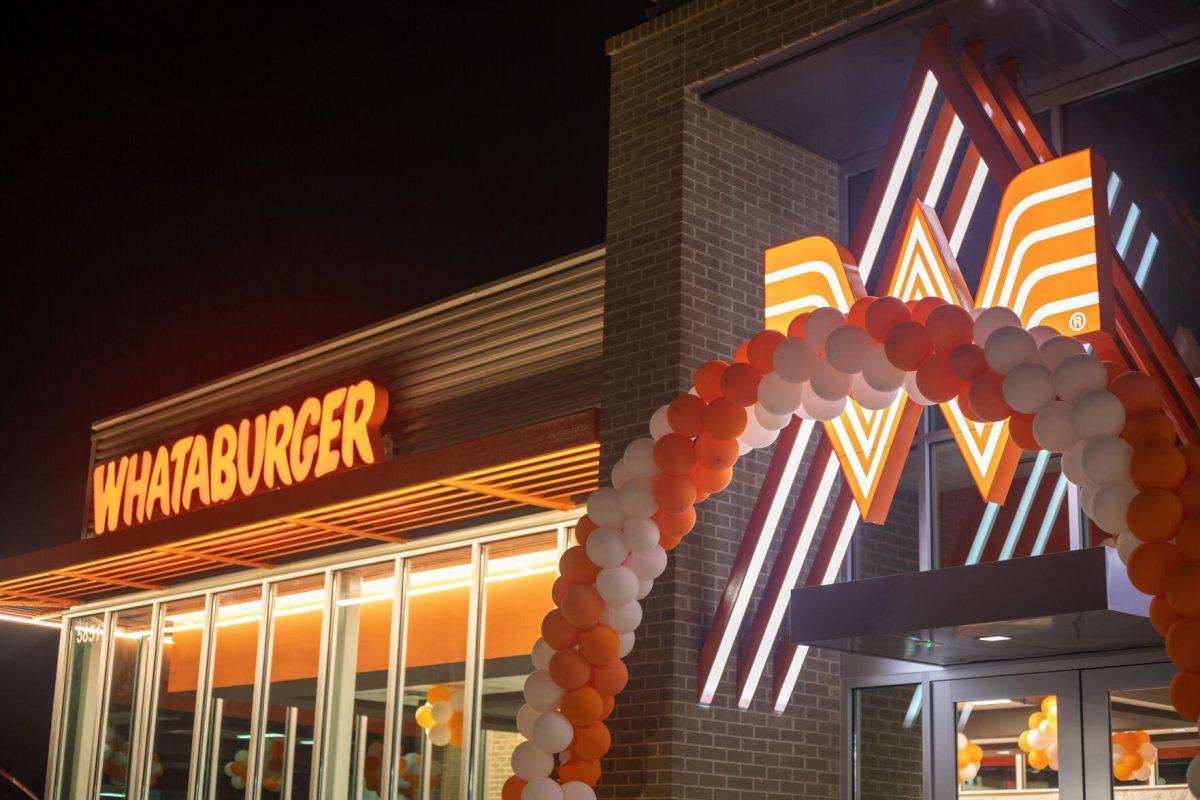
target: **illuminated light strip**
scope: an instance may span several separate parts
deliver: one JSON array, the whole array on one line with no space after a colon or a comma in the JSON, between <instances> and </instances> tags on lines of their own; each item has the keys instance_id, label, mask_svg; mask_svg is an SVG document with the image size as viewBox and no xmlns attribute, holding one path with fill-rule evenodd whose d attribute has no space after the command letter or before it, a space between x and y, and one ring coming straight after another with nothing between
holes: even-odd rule
<instances>
[{"instance_id":1,"label":"illuminated light strip","mask_svg":"<svg viewBox=\"0 0 1200 800\"><path fill-rule=\"evenodd\" d=\"M1068 488L1068 481L1065 474L1060 473L1051 497L1032 551L1030 556L1037 556L1043 554L1054 523L1057 517Z\"/></svg>"},{"instance_id":2,"label":"illuminated light strip","mask_svg":"<svg viewBox=\"0 0 1200 800\"><path fill-rule=\"evenodd\" d=\"M1097 305L1100 299L1098 292L1091 292L1042 305L1030 318L1028 324L1030 328L1035 327L1054 314Z\"/></svg>"},{"instance_id":3,"label":"illuminated light strip","mask_svg":"<svg viewBox=\"0 0 1200 800\"><path fill-rule=\"evenodd\" d=\"M1122 180L1116 172L1112 172L1107 187L1107 204L1110 211L1113 209L1117 195L1122 184Z\"/></svg>"},{"instance_id":4,"label":"illuminated light strip","mask_svg":"<svg viewBox=\"0 0 1200 800\"><path fill-rule=\"evenodd\" d=\"M770 502L767 513L730 611L729 617L722 632L711 664L704 678L700 698L701 704L710 704L715 695L734 646L772 541L782 516L793 485L799 472L809 440L816 426L815 421L804 419L800 424L794 443L785 463L776 491Z\"/></svg>"},{"instance_id":5,"label":"illuminated light strip","mask_svg":"<svg viewBox=\"0 0 1200 800\"><path fill-rule=\"evenodd\" d=\"M786 313L828 305L825 297L818 295L807 295L802 297L766 307L765 312L766 320Z\"/></svg>"},{"instance_id":6,"label":"illuminated light strip","mask_svg":"<svg viewBox=\"0 0 1200 800\"><path fill-rule=\"evenodd\" d=\"M838 460L831 456L827 461L820 478L813 502L806 511L799 539L789 553L780 552L772 569L779 569L779 559L786 559L782 590L774 597L765 628L754 653L738 698L738 707L744 709L749 707L760 682L761 677L787 608L791 589L797 585L800 573L820 521L820 513L811 513L817 509L822 509L840 469Z\"/></svg>"},{"instance_id":7,"label":"illuminated light strip","mask_svg":"<svg viewBox=\"0 0 1200 800\"><path fill-rule=\"evenodd\" d=\"M1135 227L1140 216L1140 209L1137 203L1131 203L1130 208L1125 220L1117 245L1117 251L1121 258L1125 258L1130 244Z\"/></svg>"},{"instance_id":8,"label":"illuminated light strip","mask_svg":"<svg viewBox=\"0 0 1200 800\"><path fill-rule=\"evenodd\" d=\"M984 160L980 158L973 173L964 203L962 212L955 224L949 243L952 252L957 256L975 211L979 197L988 174L988 168Z\"/></svg>"},{"instance_id":9,"label":"illuminated light strip","mask_svg":"<svg viewBox=\"0 0 1200 800\"><path fill-rule=\"evenodd\" d=\"M906 175L938 85L932 71L927 71L912 115L909 120L896 161L892 165L887 184L859 263L859 269L864 283L870 274L879 250L883 236L894 209L903 180Z\"/></svg>"},{"instance_id":10,"label":"illuminated light strip","mask_svg":"<svg viewBox=\"0 0 1200 800\"><path fill-rule=\"evenodd\" d=\"M1008 560L1013 555L1021 532L1027 520L1032 504L1044 475L1050 456L1049 451L1041 450L1036 457L1003 546L998 560Z\"/></svg>"},{"instance_id":11,"label":"illuminated light strip","mask_svg":"<svg viewBox=\"0 0 1200 800\"><path fill-rule=\"evenodd\" d=\"M1136 272L1135 281L1139 288L1143 287L1151 267L1159 242L1158 238L1152 231L1149 236L1138 267Z\"/></svg>"},{"instance_id":12,"label":"illuminated light strip","mask_svg":"<svg viewBox=\"0 0 1200 800\"><path fill-rule=\"evenodd\" d=\"M827 585L834 582L841 569L843 560L854 531L860 519L860 513L856 503L851 502L842 525L837 534L838 538L833 552L821 580L821 585ZM783 679L779 682L779 688L773 705L775 713L783 713L794 691L809 650L807 645L794 646L790 654Z\"/></svg>"},{"instance_id":13,"label":"illuminated light strip","mask_svg":"<svg viewBox=\"0 0 1200 800\"><path fill-rule=\"evenodd\" d=\"M60 624L41 619L31 618L25 618L4 613L0 613L0 621L57 629L61 628Z\"/></svg>"},{"instance_id":14,"label":"illuminated light strip","mask_svg":"<svg viewBox=\"0 0 1200 800\"><path fill-rule=\"evenodd\" d=\"M1019 271L1030 248L1037 244L1069 234L1094 228L1095 224L1094 215L1090 215L1062 222L1035 230L1023 237L1014 250L1007 267L1007 275L997 303L991 303L1010 307L1014 294L1014 285ZM1026 282L1034 274L1035 270L1025 277Z\"/></svg>"},{"instance_id":15,"label":"illuminated light strip","mask_svg":"<svg viewBox=\"0 0 1200 800\"><path fill-rule=\"evenodd\" d=\"M938 204L944 185L947 176L964 129L963 124L956 114L953 118L928 189L925 195L924 203L932 207Z\"/></svg>"},{"instance_id":16,"label":"illuminated light strip","mask_svg":"<svg viewBox=\"0 0 1200 800\"><path fill-rule=\"evenodd\" d=\"M974 539L964 565L973 565L979 563L985 545L989 537L1000 508L1000 504L989 502L986 506Z\"/></svg>"},{"instance_id":17,"label":"illuminated light strip","mask_svg":"<svg viewBox=\"0 0 1200 800\"><path fill-rule=\"evenodd\" d=\"M918 683L915 688L903 721L903 728L911 728L915 722L921 711L923 696L923 684Z\"/></svg>"},{"instance_id":18,"label":"illuminated light strip","mask_svg":"<svg viewBox=\"0 0 1200 800\"><path fill-rule=\"evenodd\" d=\"M1030 294L1037 284L1048 278L1076 270L1095 266L1097 262L1097 255L1094 251L1039 267L1029 272L1023 280L1010 309L1020 318L1024 310Z\"/></svg>"}]
</instances>

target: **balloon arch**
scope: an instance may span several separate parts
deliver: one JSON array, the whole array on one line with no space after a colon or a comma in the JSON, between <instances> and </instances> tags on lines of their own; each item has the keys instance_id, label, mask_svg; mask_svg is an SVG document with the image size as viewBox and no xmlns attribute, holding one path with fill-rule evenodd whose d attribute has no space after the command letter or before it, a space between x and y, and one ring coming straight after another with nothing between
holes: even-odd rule
<instances>
[{"instance_id":1,"label":"balloon arch","mask_svg":"<svg viewBox=\"0 0 1200 800\"><path fill-rule=\"evenodd\" d=\"M644 599L667 566L667 556L696 524L695 505L728 486L739 454L770 445L794 415L827 422L840 414L850 398L868 409L887 408L902 392L921 406L957 400L965 417L980 422L1008 421L1011 439L1023 449L1062 453L1061 472L1080 489L1081 506L1097 527L1110 534L1134 586L1151 596L1150 621L1166 640L1166 654L1180 670L1169 687L1172 705L1187 720L1200 718L1200 446L1179 444L1158 383L1148 375L1096 357L1075 339L1044 325L1025 330L1012 310L1001 307L970 311L933 297L906 303L892 297L863 297L847 313L827 306L794 318L786 331L762 330L738 349L731 362L710 361L696 369L693 393L679 395L649 419L649 436L632 441L611 473L611 484L594 490L576 530L579 544L564 552L552 596L557 607L544 618L516 724L525 739L515 750L503 800L591 800L612 737L605 723L629 677L623 658L632 650ZM1189 788L1200 797L1200 757L1188 769Z\"/></svg>"}]
</instances>

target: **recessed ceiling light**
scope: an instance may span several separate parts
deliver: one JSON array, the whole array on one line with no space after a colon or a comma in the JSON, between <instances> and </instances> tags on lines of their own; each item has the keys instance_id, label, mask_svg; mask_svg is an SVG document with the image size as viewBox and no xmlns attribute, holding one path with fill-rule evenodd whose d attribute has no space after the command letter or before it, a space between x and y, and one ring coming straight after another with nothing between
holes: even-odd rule
<instances>
[{"instance_id":1,"label":"recessed ceiling light","mask_svg":"<svg viewBox=\"0 0 1200 800\"><path fill-rule=\"evenodd\" d=\"M1011 754L1011 750L997 750L996 753L998 755L1007 755Z\"/></svg>"},{"instance_id":2,"label":"recessed ceiling light","mask_svg":"<svg viewBox=\"0 0 1200 800\"><path fill-rule=\"evenodd\" d=\"M972 704L977 707L984 706L1005 705L1014 702L1010 699L1003 698L1001 699L997 699L973 701Z\"/></svg>"},{"instance_id":3,"label":"recessed ceiling light","mask_svg":"<svg viewBox=\"0 0 1200 800\"><path fill-rule=\"evenodd\" d=\"M989 642L1009 641L1012 638L1007 636L1001 635L991 635L989 636L978 637L978 641Z\"/></svg>"}]
</instances>

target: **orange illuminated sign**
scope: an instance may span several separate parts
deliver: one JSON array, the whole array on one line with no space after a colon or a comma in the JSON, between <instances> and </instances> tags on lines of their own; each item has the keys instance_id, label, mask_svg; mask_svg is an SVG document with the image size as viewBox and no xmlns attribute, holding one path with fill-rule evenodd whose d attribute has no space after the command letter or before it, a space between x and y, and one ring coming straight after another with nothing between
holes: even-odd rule
<instances>
[{"instance_id":1,"label":"orange illuminated sign","mask_svg":"<svg viewBox=\"0 0 1200 800\"><path fill-rule=\"evenodd\" d=\"M310 480L356 466L375 463L383 457L380 428L387 411L388 397L386 390L367 379L349 386L336 388L319 397L308 397L296 406L283 405L234 424L224 422L208 434L195 434L96 466L92 477L93 523L96 535Z\"/></svg>"}]
</instances>

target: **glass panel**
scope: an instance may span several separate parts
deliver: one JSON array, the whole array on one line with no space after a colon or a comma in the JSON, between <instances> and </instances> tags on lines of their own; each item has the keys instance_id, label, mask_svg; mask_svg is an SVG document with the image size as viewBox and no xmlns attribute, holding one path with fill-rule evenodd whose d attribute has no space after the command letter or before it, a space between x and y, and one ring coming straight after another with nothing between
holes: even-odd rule
<instances>
[{"instance_id":1,"label":"glass panel","mask_svg":"<svg viewBox=\"0 0 1200 800\"><path fill-rule=\"evenodd\" d=\"M204 597L196 597L169 602L164 608L160 674L156 692L150 772L148 778L153 797L163 800L181 800L187 796L198 686L200 674L200 644L204 627Z\"/></svg>"},{"instance_id":2,"label":"glass panel","mask_svg":"<svg viewBox=\"0 0 1200 800\"><path fill-rule=\"evenodd\" d=\"M114 616L109 658L108 697L107 714L102 732L99 784L101 797L127 797L134 744L137 740L141 721L139 689L144 672L150 665L153 651L151 607L143 607L117 612Z\"/></svg>"},{"instance_id":3,"label":"glass panel","mask_svg":"<svg viewBox=\"0 0 1200 800\"><path fill-rule=\"evenodd\" d=\"M274 590L269 678L263 714L264 739L259 773L265 797L308 798L313 774L314 730L323 621L326 598L324 573L277 583Z\"/></svg>"},{"instance_id":4,"label":"glass panel","mask_svg":"<svg viewBox=\"0 0 1200 800\"><path fill-rule=\"evenodd\" d=\"M81 796L86 792L90 782L90 759L85 755L91 751L99 714L102 665L101 654L104 635L104 620L102 614L75 618L70 621L67 644L68 651L62 703L62 729L59 748L59 797L66 798Z\"/></svg>"},{"instance_id":5,"label":"glass panel","mask_svg":"<svg viewBox=\"0 0 1200 800\"><path fill-rule=\"evenodd\" d=\"M922 687L918 684L860 689L854 692L853 764L854 768L854 797L858 800L921 800L923 792Z\"/></svg>"},{"instance_id":6,"label":"glass panel","mask_svg":"<svg viewBox=\"0 0 1200 800\"><path fill-rule=\"evenodd\" d=\"M209 755L203 797L219 800L233 800L244 796L254 683L257 663L259 627L262 614L261 587L253 586L216 595L214 604L213 651L211 662L211 698L207 709L205 742ZM199 645L181 637L176 643L173 658L182 660L186 648Z\"/></svg>"},{"instance_id":7,"label":"glass panel","mask_svg":"<svg viewBox=\"0 0 1200 800\"><path fill-rule=\"evenodd\" d=\"M463 795L461 776L461 714L451 713L449 722L432 725L432 703L449 701L453 712L461 708L468 647L468 628L472 569L470 548L462 548L422 556L409 561L405 617L406 634L403 649L405 684L401 724L401 751L404 761L399 779L411 785L411 797L416 800L456 800Z\"/></svg>"},{"instance_id":8,"label":"glass panel","mask_svg":"<svg viewBox=\"0 0 1200 800\"><path fill-rule=\"evenodd\" d=\"M391 637L395 589L395 562L390 561L338 573L336 577L333 639L330 649L328 704L325 725L328 749L324 796L334 798L357 798L365 791L379 793L383 777L381 773L388 685L388 667L395 649Z\"/></svg>"},{"instance_id":9,"label":"glass panel","mask_svg":"<svg viewBox=\"0 0 1200 800\"><path fill-rule=\"evenodd\" d=\"M954 440L932 444L933 473L932 502L936 566L944 567L1064 551L1070 547L1066 480L1061 477L1058 455L1023 452L1004 505L998 507L984 502Z\"/></svg>"},{"instance_id":10,"label":"glass panel","mask_svg":"<svg viewBox=\"0 0 1200 800\"><path fill-rule=\"evenodd\" d=\"M993 797L997 792L1041 790L1036 796L1040 800L1058 797L1058 745L1059 737L1057 699L1054 695L1025 697L999 698L957 703L958 732L956 745L959 795L982 799Z\"/></svg>"},{"instance_id":11,"label":"glass panel","mask_svg":"<svg viewBox=\"0 0 1200 800\"><path fill-rule=\"evenodd\" d=\"M919 449L915 448L909 452L884 526L859 522L851 542L853 580L919 571L919 506L921 487L921 461Z\"/></svg>"},{"instance_id":12,"label":"glass panel","mask_svg":"<svg viewBox=\"0 0 1200 800\"><path fill-rule=\"evenodd\" d=\"M1179 787L1170 791L1155 790L1155 800L1189 800L1186 788L1186 771L1190 760L1200 753L1200 740L1195 723L1181 718L1171 705L1168 688L1159 688L1115 691L1110 693L1111 752L1113 785L1120 787Z\"/></svg>"},{"instance_id":13,"label":"glass panel","mask_svg":"<svg viewBox=\"0 0 1200 800\"><path fill-rule=\"evenodd\" d=\"M511 773L510 756L521 739L515 717L524 702L522 690L525 678L533 669L529 653L540 636L540 621L554 607L551 588L557 574L558 549L556 532L549 532L488 545L485 549L485 581L481 622L483 626L483 660L480 670L480 703L474 716L478 720L474 776L477 797L499 800L502 786Z\"/></svg>"}]
</instances>

